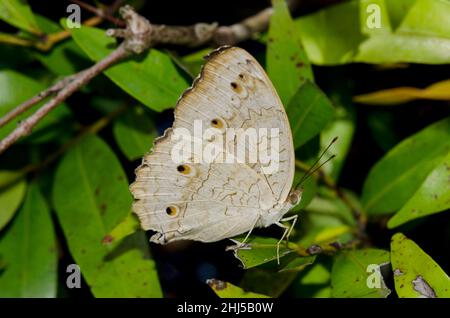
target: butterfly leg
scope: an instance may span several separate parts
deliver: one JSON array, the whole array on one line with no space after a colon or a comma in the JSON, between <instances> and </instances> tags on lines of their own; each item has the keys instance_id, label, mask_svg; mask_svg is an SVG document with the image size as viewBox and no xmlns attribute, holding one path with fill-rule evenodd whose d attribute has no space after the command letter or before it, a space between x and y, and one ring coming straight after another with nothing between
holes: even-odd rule
<instances>
[{"instance_id":1,"label":"butterfly leg","mask_svg":"<svg viewBox=\"0 0 450 318\"><path fill-rule=\"evenodd\" d=\"M245 243L248 239L256 225L260 217L259 215L258 215L255 221L242 242L239 242L235 240L232 240L237 243L236 245L228 247L227 248L226 250L237 250L245 247Z\"/></svg>"},{"instance_id":2,"label":"butterfly leg","mask_svg":"<svg viewBox=\"0 0 450 318\"><path fill-rule=\"evenodd\" d=\"M292 221L291 225L287 234L286 237L287 242L288 242L290 235L293 229L294 228L298 218L298 216L296 213L295 215L281 219L280 221L283 222Z\"/></svg>"},{"instance_id":3,"label":"butterfly leg","mask_svg":"<svg viewBox=\"0 0 450 318\"><path fill-rule=\"evenodd\" d=\"M288 239L297 220L298 216L299 215L294 215L280 220L281 221L279 222L274 223L278 226L284 229L283 235L277 243L277 250L276 248L277 256L277 263L279 266L280 262L280 253L279 255L280 245L286 236L287 240ZM291 221L292 220L293 220L290 226L288 226L282 223L281 222Z\"/></svg>"}]
</instances>

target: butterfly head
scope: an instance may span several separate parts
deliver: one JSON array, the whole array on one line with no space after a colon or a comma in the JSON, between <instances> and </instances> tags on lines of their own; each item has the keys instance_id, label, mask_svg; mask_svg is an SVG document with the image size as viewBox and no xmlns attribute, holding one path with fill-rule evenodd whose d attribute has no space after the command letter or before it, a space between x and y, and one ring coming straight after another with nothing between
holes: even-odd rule
<instances>
[{"instance_id":1,"label":"butterfly head","mask_svg":"<svg viewBox=\"0 0 450 318\"><path fill-rule=\"evenodd\" d=\"M295 189L296 188L292 189L288 196L287 200L292 206L293 207L300 203L303 191L303 188Z\"/></svg>"}]
</instances>

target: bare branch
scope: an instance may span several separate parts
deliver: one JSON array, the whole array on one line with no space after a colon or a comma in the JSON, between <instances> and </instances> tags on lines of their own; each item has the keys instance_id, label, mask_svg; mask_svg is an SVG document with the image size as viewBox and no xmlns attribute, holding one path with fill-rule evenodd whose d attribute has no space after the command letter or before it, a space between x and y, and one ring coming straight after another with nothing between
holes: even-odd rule
<instances>
[{"instance_id":1,"label":"bare branch","mask_svg":"<svg viewBox=\"0 0 450 318\"><path fill-rule=\"evenodd\" d=\"M31 107L40 102L49 96L59 91L70 82L75 75L67 77L60 81L56 83L52 86L36 95L21 104L0 118L0 127L4 126L13 119L23 113L30 109Z\"/></svg>"},{"instance_id":2,"label":"bare branch","mask_svg":"<svg viewBox=\"0 0 450 318\"><path fill-rule=\"evenodd\" d=\"M200 23L190 26L177 26L153 25L146 19L135 12L129 5L120 8L120 12L126 23L126 28L108 30L107 35L124 38L123 42L108 56L94 65L87 69L63 79L46 90L26 101L0 119L0 127L4 125L26 111L39 102L52 95L57 94L33 114L17 126L15 130L0 142L0 155L20 138L29 135L34 127L53 109L65 100L81 87L110 66L120 61L131 54L138 54L157 44L174 44L194 47L210 42L214 42L219 45L228 44L234 44L248 39L254 34L265 30L268 26L273 10L268 8L234 25L218 27L217 23L208 24ZM93 7L78 0L73 1L106 19L122 1L118 0L106 11ZM297 2L293 0L287 3L291 4Z\"/></svg>"},{"instance_id":3,"label":"bare branch","mask_svg":"<svg viewBox=\"0 0 450 318\"><path fill-rule=\"evenodd\" d=\"M223 45L225 44L232 45L242 41L250 39L254 34L266 30L269 24L270 18L273 12L273 8L267 8L259 13L244 20L239 23L228 26L223 26L218 28L214 34L213 37L214 42L219 45Z\"/></svg>"},{"instance_id":4,"label":"bare branch","mask_svg":"<svg viewBox=\"0 0 450 318\"><path fill-rule=\"evenodd\" d=\"M91 67L76 74L71 77L71 80L65 87L58 91L54 98L45 104L29 117L23 121L6 137L0 142L0 154L2 153L20 138L29 135L38 122L44 117L53 109L65 100L82 86L89 82L94 77L113 64L114 64L125 57L129 55L129 52L122 43L119 47L108 56L96 64ZM60 84L58 82L55 86ZM26 106L30 107L28 103Z\"/></svg>"},{"instance_id":5,"label":"bare branch","mask_svg":"<svg viewBox=\"0 0 450 318\"><path fill-rule=\"evenodd\" d=\"M109 21L116 25L120 27L125 27L126 25L123 21L116 18L111 15L120 5L123 1L120 0L115 2L112 6L103 8L98 8L96 7L79 0L70 0L74 3L77 4L82 8L93 13L99 17Z\"/></svg>"}]
</instances>

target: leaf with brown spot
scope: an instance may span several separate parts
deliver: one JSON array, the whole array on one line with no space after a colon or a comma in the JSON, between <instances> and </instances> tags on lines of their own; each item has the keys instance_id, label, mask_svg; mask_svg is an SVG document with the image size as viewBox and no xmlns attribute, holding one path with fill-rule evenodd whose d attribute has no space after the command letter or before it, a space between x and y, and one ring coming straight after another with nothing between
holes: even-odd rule
<instances>
[{"instance_id":1,"label":"leaf with brown spot","mask_svg":"<svg viewBox=\"0 0 450 318\"><path fill-rule=\"evenodd\" d=\"M435 297L446 298L450 297L450 278L434 260L428 255L415 243L401 233L397 233L392 237L391 244L391 256L392 268L394 275L395 288L399 297L404 298L414 298Z\"/></svg>"}]
</instances>

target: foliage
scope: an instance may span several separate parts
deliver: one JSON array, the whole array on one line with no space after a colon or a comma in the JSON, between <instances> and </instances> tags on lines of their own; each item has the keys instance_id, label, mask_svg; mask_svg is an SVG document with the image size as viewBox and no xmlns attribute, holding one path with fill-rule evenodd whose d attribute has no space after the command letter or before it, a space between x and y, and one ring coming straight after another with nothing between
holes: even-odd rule
<instances>
[{"instance_id":1,"label":"foliage","mask_svg":"<svg viewBox=\"0 0 450 318\"><path fill-rule=\"evenodd\" d=\"M353 88L358 84L349 71L363 67L383 79L388 77L380 67L397 63L439 64L443 69L450 61L450 2L443 0L352 0L324 8L293 19L284 0L276 0L267 33L254 36L247 48L261 61L279 94L289 118L296 152L295 184L303 178L323 150L322 164L332 153L337 156L303 183L303 197L300 205L288 213L300 215L289 242L280 244L280 265L277 261L276 249L280 232L256 231L247 240L248 247L227 253L218 245L221 255L228 255L224 266L207 253L198 252L205 261L197 270L198 284L204 286L207 279L212 292L221 297L377 297L450 297L449 264L445 249L449 242L435 240L436 249L426 244L437 222L442 232L449 230L450 186L450 130L448 78L421 82L424 89L394 80L394 89L385 90L382 84L368 85L364 93ZM29 135L0 156L0 297L66 297L75 293L66 287L66 265L73 263L80 265L85 293L97 297L162 297L170 294L166 289L170 279L177 279L184 268L159 256L161 249L150 244L131 211L132 198L127 185L135 179L133 172L144 154L151 149L154 139L172 123L171 110L198 71L210 47L169 51L159 47L114 65L49 114ZM62 76L79 71L111 53L118 43L104 33L109 23L72 29L41 15L25 1L0 0L0 19L9 32L0 32L0 116L40 92ZM0 129L0 139L8 135L20 121L40 107L40 103ZM194 262L190 244L164 248L164 253L177 255L178 249L187 249L184 261ZM368 27L374 14L367 7L374 4L381 10L380 28ZM42 39L55 41L43 51ZM378 68L358 65L354 62L374 63ZM55 34L68 34L56 41ZM347 65L324 68L317 65ZM339 140L327 148L336 135ZM227 269L218 273L221 266Z\"/></svg>"}]
</instances>

